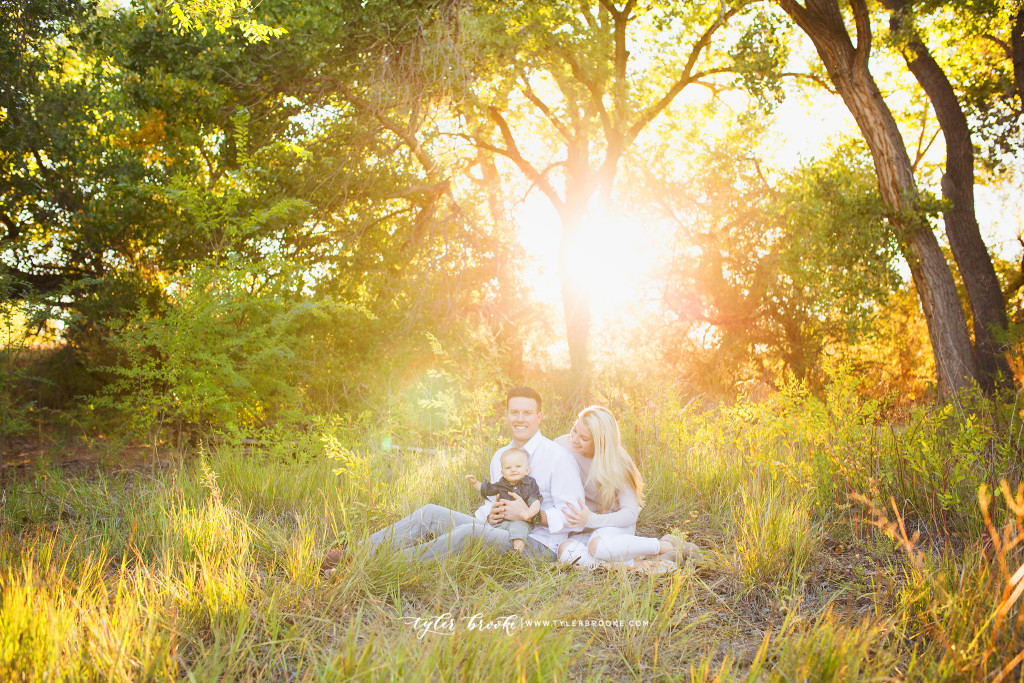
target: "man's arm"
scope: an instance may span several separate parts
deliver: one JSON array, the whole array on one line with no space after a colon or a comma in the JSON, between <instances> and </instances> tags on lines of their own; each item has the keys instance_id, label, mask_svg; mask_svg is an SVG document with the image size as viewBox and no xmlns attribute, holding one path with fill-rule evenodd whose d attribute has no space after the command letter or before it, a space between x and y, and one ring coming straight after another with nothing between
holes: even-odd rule
<instances>
[{"instance_id":1,"label":"man's arm","mask_svg":"<svg viewBox=\"0 0 1024 683\"><path fill-rule=\"evenodd\" d=\"M474 516L481 521L487 522L493 525L501 521L504 508L504 501L500 499L494 503L486 501L475 511ZM499 449L492 457L490 465L490 482L497 481L500 477L501 468L500 463L500 453L505 449Z\"/></svg>"},{"instance_id":2,"label":"man's arm","mask_svg":"<svg viewBox=\"0 0 1024 683\"><path fill-rule=\"evenodd\" d=\"M482 505L475 510L474 515L475 518L483 522L488 522L492 524L497 523L491 520L490 516L493 508L498 507L497 503L492 504L490 501L485 501ZM500 519L496 520L500 522Z\"/></svg>"},{"instance_id":3,"label":"man's arm","mask_svg":"<svg viewBox=\"0 0 1024 683\"><path fill-rule=\"evenodd\" d=\"M557 533L565 529L567 525L563 510L567 508L569 504L585 498L585 492L578 468L571 455L565 452L565 456L558 459L551 479L551 499L552 507L546 510L545 524L552 533Z\"/></svg>"}]
</instances>

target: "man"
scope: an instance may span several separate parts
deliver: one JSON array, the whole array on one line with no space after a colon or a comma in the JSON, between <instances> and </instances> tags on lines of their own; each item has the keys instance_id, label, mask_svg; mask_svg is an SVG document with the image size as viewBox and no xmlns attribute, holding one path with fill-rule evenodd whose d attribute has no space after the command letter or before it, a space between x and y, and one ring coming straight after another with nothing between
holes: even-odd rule
<instances>
[{"instance_id":1,"label":"man","mask_svg":"<svg viewBox=\"0 0 1024 683\"><path fill-rule=\"evenodd\" d=\"M386 546L411 560L423 562L462 550L477 540L505 551L512 551L509 533L490 525L503 520L533 521L534 525L522 554L548 561L556 561L558 545L567 538L566 519L562 510L584 498L584 491L578 468L570 454L539 432L542 416L540 395L530 387L517 387L509 390L506 401L506 421L512 437L511 443L497 450L493 456L490 467L491 482L497 480L501 472L500 456L507 448L516 447L528 452L531 476L536 480L542 497L541 512L531 520L526 519L529 506L520 498L483 504L473 516L432 504L425 505L391 526L372 534L368 540L371 552ZM333 550L324 559L321 570L329 571L341 560L341 550Z\"/></svg>"}]
</instances>

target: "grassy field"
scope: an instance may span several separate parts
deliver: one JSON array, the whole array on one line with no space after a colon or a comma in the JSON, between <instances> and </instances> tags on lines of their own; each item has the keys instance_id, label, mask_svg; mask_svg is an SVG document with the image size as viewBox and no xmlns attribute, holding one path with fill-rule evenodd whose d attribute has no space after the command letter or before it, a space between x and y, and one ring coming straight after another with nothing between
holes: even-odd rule
<instances>
[{"instance_id":1,"label":"grassy field","mask_svg":"<svg viewBox=\"0 0 1024 683\"><path fill-rule=\"evenodd\" d=\"M359 551L355 541L428 501L467 511L476 503L462 476L484 470L489 453L480 446L405 451L381 447L374 437L321 433L288 457L225 442L152 467L67 474L57 465L41 465L6 491L0 522L0 678L47 680L784 680L1020 680L1022 555L1015 542L1024 516L1024 498L1017 489L999 493L998 480L1020 481L1020 406L962 405L915 411L894 424L840 385L821 399L794 390L722 408L668 398L610 401L650 487L639 533L682 533L705 549L705 561L659 576L531 563L483 549L423 567ZM350 559L327 581L316 575L322 553L337 543L350 547ZM549 408L546 431L553 436L570 416ZM500 425L488 422L477 431L495 439Z\"/></svg>"}]
</instances>

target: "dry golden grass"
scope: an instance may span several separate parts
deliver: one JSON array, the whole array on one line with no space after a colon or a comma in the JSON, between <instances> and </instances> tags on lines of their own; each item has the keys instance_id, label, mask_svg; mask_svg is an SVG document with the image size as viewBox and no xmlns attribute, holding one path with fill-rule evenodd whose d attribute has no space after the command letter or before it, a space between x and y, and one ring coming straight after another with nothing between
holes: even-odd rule
<instances>
[{"instance_id":1,"label":"dry golden grass","mask_svg":"<svg viewBox=\"0 0 1024 683\"><path fill-rule=\"evenodd\" d=\"M654 536L671 530L701 545L706 562L658 576L531 563L481 547L439 563L419 565L359 550L357 540L428 501L468 511L474 502L460 475L482 468L484 455L462 452L347 451L345 468L327 457L287 462L226 445L160 469L68 476L44 465L8 489L0 516L0 677L15 679L64 680L702 680L1018 680L1022 657L1024 493L1004 485L995 500L983 488L979 508L958 511L961 527L942 537L940 518L908 505L885 513L866 497L824 497L822 468L841 453L846 470L829 470L836 490L853 489L855 432L814 434L806 421L790 430L767 424L749 406L743 426L731 415L692 405L623 418L624 428L650 436L629 446L640 457L650 488L639 531ZM326 581L316 574L323 551L337 544L348 548L348 560ZM891 456L884 441L864 439L863 461ZM923 540L906 528L910 522L928 535Z\"/></svg>"}]
</instances>

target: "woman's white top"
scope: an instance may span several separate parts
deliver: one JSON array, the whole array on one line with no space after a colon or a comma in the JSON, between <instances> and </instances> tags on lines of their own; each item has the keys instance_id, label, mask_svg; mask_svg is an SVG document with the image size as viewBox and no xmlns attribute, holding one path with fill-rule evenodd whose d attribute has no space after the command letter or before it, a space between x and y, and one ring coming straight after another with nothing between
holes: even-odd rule
<instances>
[{"instance_id":1,"label":"woman's white top","mask_svg":"<svg viewBox=\"0 0 1024 683\"><path fill-rule=\"evenodd\" d=\"M604 527L617 527L634 529L638 518L640 507L634 491L628 486L619 489L611 511L604 513L595 512L600 506L596 483L591 480L590 472L594 459L585 457L573 451L570 445L568 435L564 435L555 439L555 443L561 446L571 453L580 471L580 476L584 483L585 501L591 513L584 529L594 529Z\"/></svg>"}]
</instances>

